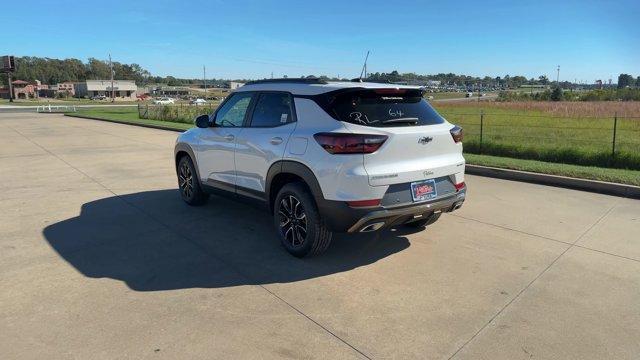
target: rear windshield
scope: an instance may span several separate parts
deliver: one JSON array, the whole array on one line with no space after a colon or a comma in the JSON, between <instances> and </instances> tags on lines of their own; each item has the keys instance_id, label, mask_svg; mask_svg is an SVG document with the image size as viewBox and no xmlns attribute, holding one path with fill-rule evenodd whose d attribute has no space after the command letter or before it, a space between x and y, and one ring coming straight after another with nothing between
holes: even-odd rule
<instances>
[{"instance_id":1,"label":"rear windshield","mask_svg":"<svg viewBox=\"0 0 640 360\"><path fill-rule=\"evenodd\" d=\"M379 90L362 90L349 92L337 95L329 105L330 109L339 120L360 125L380 127L417 126L439 124L443 123L444 119L423 99L421 91L411 90L401 90L397 91L383 89Z\"/></svg>"}]
</instances>

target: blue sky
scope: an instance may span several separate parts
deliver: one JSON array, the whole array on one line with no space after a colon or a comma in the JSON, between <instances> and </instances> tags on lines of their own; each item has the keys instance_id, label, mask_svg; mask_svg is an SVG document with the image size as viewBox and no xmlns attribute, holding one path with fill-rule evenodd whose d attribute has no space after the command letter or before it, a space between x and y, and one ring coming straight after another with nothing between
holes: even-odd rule
<instances>
[{"instance_id":1,"label":"blue sky","mask_svg":"<svg viewBox=\"0 0 640 360\"><path fill-rule=\"evenodd\" d=\"M640 75L640 1L545 1L461 1L352 1L348 0L296 1L241 0L193 1L154 0L118 1L69 1L31 0L27 1L5 1L0 12L0 23L5 30L0 35L0 53L61 58L73 57L85 60L90 57L106 59L109 51L115 60L127 63L138 63L156 75L173 75L179 77L201 77L202 65L206 65L208 78L258 78L283 75L296 76L311 74L350 77L358 76L366 50L370 50L369 71L389 72L393 70L426 74L450 72L481 76L499 76L521 74L531 78L544 74L555 80L555 67L561 64L561 80L615 79L622 72Z\"/></svg>"}]
</instances>

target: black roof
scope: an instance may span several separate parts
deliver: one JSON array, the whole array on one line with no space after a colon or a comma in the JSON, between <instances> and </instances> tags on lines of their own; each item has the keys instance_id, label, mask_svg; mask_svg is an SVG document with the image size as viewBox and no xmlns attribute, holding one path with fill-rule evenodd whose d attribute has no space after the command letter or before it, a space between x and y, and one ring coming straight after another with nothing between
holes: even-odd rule
<instances>
[{"instance_id":1,"label":"black roof","mask_svg":"<svg viewBox=\"0 0 640 360\"><path fill-rule=\"evenodd\" d=\"M323 80L316 78L278 78L276 79L267 79L251 81L245 84L246 85L262 84L275 83L287 83L310 84L327 84L327 82Z\"/></svg>"}]
</instances>

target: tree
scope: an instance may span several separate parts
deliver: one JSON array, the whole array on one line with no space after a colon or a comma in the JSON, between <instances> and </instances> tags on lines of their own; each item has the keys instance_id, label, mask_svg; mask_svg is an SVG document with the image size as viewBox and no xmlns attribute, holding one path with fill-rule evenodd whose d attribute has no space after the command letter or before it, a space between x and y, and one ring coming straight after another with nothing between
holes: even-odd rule
<instances>
[{"instance_id":1,"label":"tree","mask_svg":"<svg viewBox=\"0 0 640 360\"><path fill-rule=\"evenodd\" d=\"M542 75L538 77L538 82L542 85L547 85L549 83L549 79L544 75Z\"/></svg>"},{"instance_id":2,"label":"tree","mask_svg":"<svg viewBox=\"0 0 640 360\"><path fill-rule=\"evenodd\" d=\"M618 83L617 87L620 88L630 87L630 86L634 85L634 80L632 76L628 74L620 74L618 78Z\"/></svg>"},{"instance_id":3,"label":"tree","mask_svg":"<svg viewBox=\"0 0 640 360\"><path fill-rule=\"evenodd\" d=\"M564 96L562 89L559 87L555 87L550 96L550 99L553 101L559 101L563 100Z\"/></svg>"},{"instance_id":4,"label":"tree","mask_svg":"<svg viewBox=\"0 0 640 360\"><path fill-rule=\"evenodd\" d=\"M638 76L636 80L636 87L640 88L640 76Z\"/></svg>"}]
</instances>

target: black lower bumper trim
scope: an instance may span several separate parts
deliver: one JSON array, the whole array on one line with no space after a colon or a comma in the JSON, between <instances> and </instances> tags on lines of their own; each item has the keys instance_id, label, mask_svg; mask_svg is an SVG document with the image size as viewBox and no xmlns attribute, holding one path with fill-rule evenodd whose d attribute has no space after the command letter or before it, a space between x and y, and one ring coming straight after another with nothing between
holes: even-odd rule
<instances>
[{"instance_id":1,"label":"black lower bumper trim","mask_svg":"<svg viewBox=\"0 0 640 360\"><path fill-rule=\"evenodd\" d=\"M461 206L465 199L466 193L466 188L442 199L424 203L418 203L399 207L353 208L348 206L346 202L338 201L324 200L318 201L318 208L323 219L331 230L337 232L358 232L367 227L381 222L385 223L380 228L395 225L406 222L412 219L417 215L428 214L438 211L447 212L455 210Z\"/></svg>"}]
</instances>

